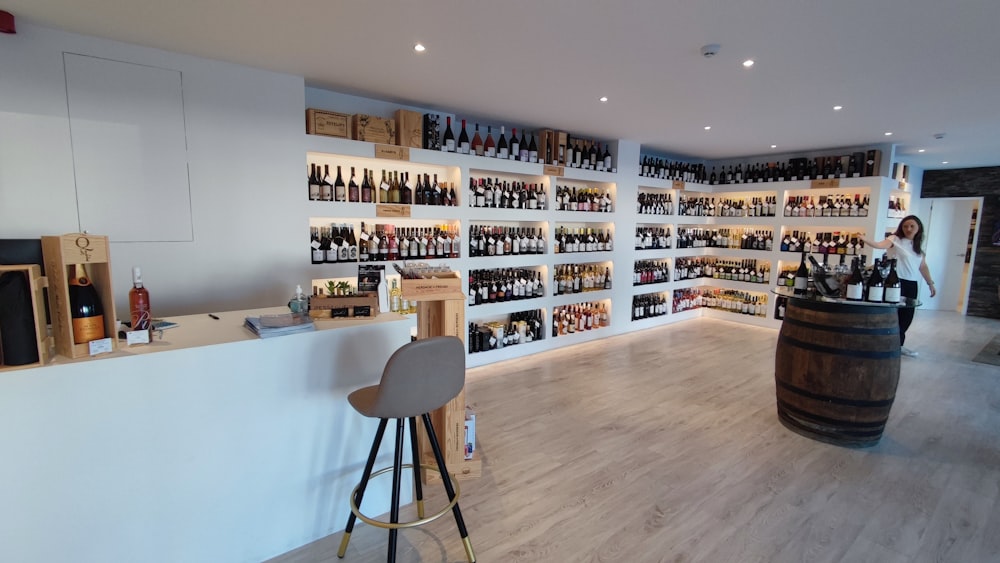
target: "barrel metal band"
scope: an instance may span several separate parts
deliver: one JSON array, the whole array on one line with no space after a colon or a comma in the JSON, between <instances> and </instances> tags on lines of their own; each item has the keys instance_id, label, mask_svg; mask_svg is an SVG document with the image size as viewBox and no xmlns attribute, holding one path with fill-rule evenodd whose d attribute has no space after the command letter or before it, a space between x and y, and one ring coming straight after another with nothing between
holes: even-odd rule
<instances>
[{"instance_id":1,"label":"barrel metal band","mask_svg":"<svg viewBox=\"0 0 1000 563\"><path fill-rule=\"evenodd\" d=\"M891 327L879 327L871 328L853 327L835 326L813 323L786 316L784 322L790 325L828 332L832 332L848 334L871 335L891 335L900 333L898 325Z\"/></svg>"},{"instance_id":2,"label":"barrel metal band","mask_svg":"<svg viewBox=\"0 0 1000 563\"><path fill-rule=\"evenodd\" d=\"M836 427L841 428L843 432L861 435L874 432L881 432L887 422L888 417L872 422L859 422L821 416L798 408L780 399L776 402L780 408L789 413L806 420ZM846 430L849 428L853 430Z\"/></svg>"},{"instance_id":3,"label":"barrel metal band","mask_svg":"<svg viewBox=\"0 0 1000 563\"><path fill-rule=\"evenodd\" d=\"M859 407L890 407L894 401L894 397L888 399L875 401L869 400L849 399L818 394L800 388L783 381L776 380L776 385L786 390L807 398L840 405Z\"/></svg>"},{"instance_id":4,"label":"barrel metal band","mask_svg":"<svg viewBox=\"0 0 1000 563\"><path fill-rule=\"evenodd\" d=\"M855 303L831 302L797 298L792 298L789 303L794 303L793 307L818 311L848 314L880 315L897 314L897 307L876 307L859 302Z\"/></svg>"},{"instance_id":5,"label":"barrel metal band","mask_svg":"<svg viewBox=\"0 0 1000 563\"><path fill-rule=\"evenodd\" d=\"M852 438L869 442L871 438L875 438L876 442L885 429L860 432L861 431L834 430L834 431L817 428L810 425L806 421L798 419L790 413L783 411L779 409L778 414L780 419L784 420L796 427L815 434L820 435L839 442L843 441L847 438Z\"/></svg>"},{"instance_id":6,"label":"barrel metal band","mask_svg":"<svg viewBox=\"0 0 1000 563\"><path fill-rule=\"evenodd\" d=\"M850 357L870 359L891 359L900 357L900 350L897 348L890 351L879 351L849 350L805 342L789 336L785 334L779 334L779 342L814 352L818 352Z\"/></svg>"}]
</instances>

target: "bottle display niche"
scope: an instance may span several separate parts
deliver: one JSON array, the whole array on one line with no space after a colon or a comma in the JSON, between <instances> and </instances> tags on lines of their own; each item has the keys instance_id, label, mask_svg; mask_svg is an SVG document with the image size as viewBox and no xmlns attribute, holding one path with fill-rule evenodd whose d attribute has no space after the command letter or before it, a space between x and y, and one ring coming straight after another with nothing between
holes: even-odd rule
<instances>
[{"instance_id":1,"label":"bottle display niche","mask_svg":"<svg viewBox=\"0 0 1000 563\"><path fill-rule=\"evenodd\" d=\"M535 210L545 210L548 206L545 182L541 179L529 182L519 178L472 176L469 180L467 198L469 207L484 208Z\"/></svg>"},{"instance_id":2,"label":"bottle display niche","mask_svg":"<svg viewBox=\"0 0 1000 563\"><path fill-rule=\"evenodd\" d=\"M553 295L561 295L595 291L611 290L613 281L610 261L600 263L566 264L557 264L554 269L553 288Z\"/></svg>"},{"instance_id":3,"label":"bottle display niche","mask_svg":"<svg viewBox=\"0 0 1000 563\"><path fill-rule=\"evenodd\" d=\"M709 175L708 183L712 185L740 184L770 182L809 180L854 178L875 176L879 173L881 165L881 151L877 149L870 149L843 155L820 156L810 158L804 157L792 158L785 162L771 161L750 162L720 167L716 173L716 166L712 166Z\"/></svg>"},{"instance_id":4,"label":"bottle display niche","mask_svg":"<svg viewBox=\"0 0 1000 563\"><path fill-rule=\"evenodd\" d=\"M780 252L798 253L804 251L813 254L833 254L856 255L864 251L865 246L862 239L865 233L845 231L829 231L813 233L808 231L802 231L786 228L782 236L779 247Z\"/></svg>"},{"instance_id":5,"label":"bottle display niche","mask_svg":"<svg viewBox=\"0 0 1000 563\"><path fill-rule=\"evenodd\" d=\"M544 312L540 309L536 309L511 313L504 317L493 320L469 322L468 345L470 354L506 348L512 346L540 341L544 339Z\"/></svg>"},{"instance_id":6,"label":"bottle display niche","mask_svg":"<svg viewBox=\"0 0 1000 563\"><path fill-rule=\"evenodd\" d=\"M458 175L458 168L425 165L417 163L377 159L344 157L325 153L309 153L307 157L308 163L308 197L310 201L341 203L422 205L431 206L459 206L459 195L456 190Z\"/></svg>"},{"instance_id":7,"label":"bottle display niche","mask_svg":"<svg viewBox=\"0 0 1000 563\"><path fill-rule=\"evenodd\" d=\"M763 293L705 287L698 287L674 290L673 297L673 313L677 313L702 307L740 315L766 317L768 295Z\"/></svg>"},{"instance_id":8,"label":"bottle display niche","mask_svg":"<svg viewBox=\"0 0 1000 563\"><path fill-rule=\"evenodd\" d=\"M761 226L706 228L699 226L688 226L680 225L678 229L676 248L680 249L693 248L721 248L760 251L771 251L773 247L773 228Z\"/></svg>"},{"instance_id":9,"label":"bottle display niche","mask_svg":"<svg viewBox=\"0 0 1000 563\"><path fill-rule=\"evenodd\" d=\"M632 296L632 311L631 320L635 321L647 318L663 316L669 313L670 308L670 304L667 293L661 292L659 293L649 293Z\"/></svg>"},{"instance_id":10,"label":"bottle display niche","mask_svg":"<svg viewBox=\"0 0 1000 563\"><path fill-rule=\"evenodd\" d=\"M553 243L553 252L557 254L588 252L607 252L613 250L613 223L558 223L555 229L556 234Z\"/></svg>"},{"instance_id":11,"label":"bottle display niche","mask_svg":"<svg viewBox=\"0 0 1000 563\"><path fill-rule=\"evenodd\" d=\"M712 257L680 257L676 259L675 281L707 278L752 283L766 284L770 283L770 262L765 260Z\"/></svg>"},{"instance_id":12,"label":"bottle display niche","mask_svg":"<svg viewBox=\"0 0 1000 563\"><path fill-rule=\"evenodd\" d=\"M469 279L468 306L472 306L530 299L538 299L545 296L544 275L542 266L532 268L506 268L478 269L470 270Z\"/></svg>"},{"instance_id":13,"label":"bottle display niche","mask_svg":"<svg viewBox=\"0 0 1000 563\"><path fill-rule=\"evenodd\" d=\"M322 218L311 218L310 234L311 264L378 262L401 260L459 258L462 244L458 222L432 224L428 221L397 219L392 223L377 223L360 220L343 223L328 223Z\"/></svg>"},{"instance_id":14,"label":"bottle display niche","mask_svg":"<svg viewBox=\"0 0 1000 563\"><path fill-rule=\"evenodd\" d=\"M671 228L668 226L664 227L639 224L636 227L635 244L634 246L635 250L650 250L667 249L672 248L673 243L672 241Z\"/></svg>"},{"instance_id":15,"label":"bottle display niche","mask_svg":"<svg viewBox=\"0 0 1000 563\"><path fill-rule=\"evenodd\" d=\"M807 195L789 195L784 210L784 217L867 217L869 213L869 194L856 193L852 194L845 194Z\"/></svg>"},{"instance_id":16,"label":"bottle display niche","mask_svg":"<svg viewBox=\"0 0 1000 563\"><path fill-rule=\"evenodd\" d=\"M638 194L637 207L637 213L641 215L673 215L673 196L671 192L651 191L640 191Z\"/></svg>"},{"instance_id":17,"label":"bottle display niche","mask_svg":"<svg viewBox=\"0 0 1000 563\"><path fill-rule=\"evenodd\" d=\"M546 254L547 248L547 242L545 236L545 228L542 223L471 223L469 229L469 257L485 257L528 255L537 255Z\"/></svg>"},{"instance_id":18,"label":"bottle display niche","mask_svg":"<svg viewBox=\"0 0 1000 563\"><path fill-rule=\"evenodd\" d=\"M747 196L695 196L682 193L678 196L678 215L687 216L716 217L775 217L777 196L773 194L767 194Z\"/></svg>"},{"instance_id":19,"label":"bottle display niche","mask_svg":"<svg viewBox=\"0 0 1000 563\"><path fill-rule=\"evenodd\" d=\"M669 260L639 260L634 263L634 267L633 286L670 282Z\"/></svg>"},{"instance_id":20,"label":"bottle display niche","mask_svg":"<svg viewBox=\"0 0 1000 563\"><path fill-rule=\"evenodd\" d=\"M614 184L577 184L561 178L556 180L554 209L560 211L611 213L614 209Z\"/></svg>"},{"instance_id":21,"label":"bottle display niche","mask_svg":"<svg viewBox=\"0 0 1000 563\"><path fill-rule=\"evenodd\" d=\"M640 177L653 178L691 183L704 184L709 182L705 172L705 165L698 163L690 163L678 161L671 161L667 159L650 156L640 156Z\"/></svg>"},{"instance_id":22,"label":"bottle display niche","mask_svg":"<svg viewBox=\"0 0 1000 563\"><path fill-rule=\"evenodd\" d=\"M604 328L610 326L610 301L591 301L553 308L552 337L559 337Z\"/></svg>"}]
</instances>

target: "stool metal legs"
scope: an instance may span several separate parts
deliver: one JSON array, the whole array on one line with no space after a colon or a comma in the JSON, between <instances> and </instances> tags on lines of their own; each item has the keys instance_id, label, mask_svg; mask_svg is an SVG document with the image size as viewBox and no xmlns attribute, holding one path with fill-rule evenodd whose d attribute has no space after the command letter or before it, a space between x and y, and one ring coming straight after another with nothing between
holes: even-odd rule
<instances>
[{"instance_id":1,"label":"stool metal legs","mask_svg":"<svg viewBox=\"0 0 1000 563\"><path fill-rule=\"evenodd\" d=\"M398 528L422 524L444 514L448 507L425 520L418 448L416 432L416 417L410 417L411 450L413 458L414 483L418 514L418 521L399 524L399 510L401 487L404 424L403 419L397 419L396 436L394 454L392 492L389 523L374 521L365 516L361 517L368 523L389 528L387 562L394 563L398 538ZM470 563L475 563L475 556L457 500L457 493L446 466L429 414L421 415L445 490ZM388 419L380 419L379 426L359 485L353 499L353 505L338 552L339 559L344 557L357 516L353 508L359 509L368 483L372 476L374 462L388 423ZM376 476L390 470L387 468L379 470Z\"/></svg>"},{"instance_id":2,"label":"stool metal legs","mask_svg":"<svg viewBox=\"0 0 1000 563\"><path fill-rule=\"evenodd\" d=\"M354 499L356 506L360 506L367 485L372 472L374 463L387 425L388 419L380 419L378 427L362 477L361 481ZM338 557L343 559L356 521L356 516L352 510L349 516L341 544L338 551Z\"/></svg>"},{"instance_id":3,"label":"stool metal legs","mask_svg":"<svg viewBox=\"0 0 1000 563\"><path fill-rule=\"evenodd\" d=\"M455 491L448 472L445 463L430 417L428 413L423 413L422 418L429 441L435 457L446 492L450 501L455 499ZM475 556L463 518L457 502L452 508L456 523L461 535L468 559L470 563L475 563Z\"/></svg>"}]
</instances>

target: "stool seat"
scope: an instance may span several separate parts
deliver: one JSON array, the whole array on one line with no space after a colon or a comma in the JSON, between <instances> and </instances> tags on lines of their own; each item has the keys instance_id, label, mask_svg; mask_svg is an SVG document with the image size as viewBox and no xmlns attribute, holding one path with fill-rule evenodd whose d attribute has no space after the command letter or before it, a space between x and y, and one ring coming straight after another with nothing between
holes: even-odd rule
<instances>
[{"instance_id":1,"label":"stool seat","mask_svg":"<svg viewBox=\"0 0 1000 563\"><path fill-rule=\"evenodd\" d=\"M367 417L379 419L379 424L360 483L352 493L351 510L337 557L344 558L356 519L361 518L365 523L389 529L387 562L394 563L398 529L427 523L451 510L462 538L468 561L475 563L475 557L458 503L459 494L448 472L430 417L431 412L445 405L461 393L465 379L465 351L461 339L451 336L440 336L415 341L402 346L387 361L379 384L362 388L349 394L348 401L357 412ZM449 502L446 507L428 518L424 518L424 512L416 426L416 417L421 417ZM365 490L371 478L391 471L393 480L389 523L364 516L360 508ZM399 505L401 473L404 468L412 468L418 520L399 523ZM393 467L373 471L373 467L389 418L397 421ZM402 464L404 420L409 420L412 464ZM436 469L429 466L422 466L426 469Z\"/></svg>"}]
</instances>

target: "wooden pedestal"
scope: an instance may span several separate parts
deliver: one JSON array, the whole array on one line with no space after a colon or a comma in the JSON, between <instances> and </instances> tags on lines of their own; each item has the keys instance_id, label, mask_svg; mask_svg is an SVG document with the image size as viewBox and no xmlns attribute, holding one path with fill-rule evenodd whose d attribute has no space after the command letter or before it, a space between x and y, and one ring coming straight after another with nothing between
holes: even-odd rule
<instances>
[{"instance_id":1,"label":"wooden pedestal","mask_svg":"<svg viewBox=\"0 0 1000 563\"><path fill-rule=\"evenodd\" d=\"M461 289L461 279L403 280L403 298L417 302L417 339L437 336L455 336L465 341L465 296ZM464 428L465 422L465 399L463 390L452 401L430 414L448 470L462 480L481 477L482 463L477 450L473 459L465 460ZM435 462L427 437L421 429L419 436L421 463L434 466ZM432 482L439 479L438 473L423 471L424 482ZM429 290L433 286L437 291Z\"/></svg>"}]
</instances>

